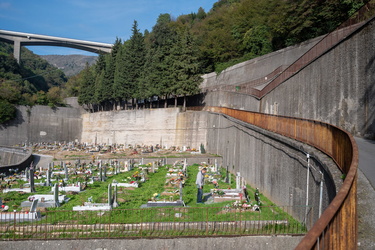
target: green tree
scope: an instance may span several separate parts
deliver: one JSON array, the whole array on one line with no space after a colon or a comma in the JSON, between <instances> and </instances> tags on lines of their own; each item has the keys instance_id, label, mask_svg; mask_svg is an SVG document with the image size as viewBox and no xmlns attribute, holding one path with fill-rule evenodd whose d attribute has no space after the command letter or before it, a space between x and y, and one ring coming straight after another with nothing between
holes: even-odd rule
<instances>
[{"instance_id":1,"label":"green tree","mask_svg":"<svg viewBox=\"0 0 375 250\"><path fill-rule=\"evenodd\" d=\"M255 26L248 30L245 34L243 40L243 48L245 52L245 53L249 53L252 55L256 55L258 56L266 54L272 52L272 37L267 26L263 25L259 25L261 26Z\"/></svg>"},{"instance_id":2,"label":"green tree","mask_svg":"<svg viewBox=\"0 0 375 250\"><path fill-rule=\"evenodd\" d=\"M5 100L0 99L0 124L2 124L6 122L15 118L16 116L16 108L12 104Z\"/></svg>"},{"instance_id":3,"label":"green tree","mask_svg":"<svg viewBox=\"0 0 375 250\"><path fill-rule=\"evenodd\" d=\"M199 86L202 80L201 76L202 72L200 68L200 63L199 61L197 48L195 45L193 38L188 30L186 30L181 34L179 35L179 39L174 45L172 50L173 66L172 68L174 81L171 90L175 97L179 95L184 97L183 107L186 108L186 95L193 95L199 93Z\"/></svg>"},{"instance_id":4,"label":"green tree","mask_svg":"<svg viewBox=\"0 0 375 250\"><path fill-rule=\"evenodd\" d=\"M116 97L118 101L123 100L127 103L127 100L136 96L136 91L145 62L146 49L145 47L144 36L139 32L137 21L134 21L132 28L132 35L129 40L125 42L120 51L120 55L117 57L114 84L116 91Z\"/></svg>"},{"instance_id":5,"label":"green tree","mask_svg":"<svg viewBox=\"0 0 375 250\"><path fill-rule=\"evenodd\" d=\"M94 104L95 102L95 81L93 73L88 63L86 63L85 68L81 71L79 75L80 77L78 81L77 80L77 84L79 84L79 88L78 103L81 105L85 104L86 105Z\"/></svg>"},{"instance_id":6,"label":"green tree","mask_svg":"<svg viewBox=\"0 0 375 250\"><path fill-rule=\"evenodd\" d=\"M48 101L48 106L53 107L55 107L59 105L63 105L62 92L61 88L56 86L51 88L50 88L46 94Z\"/></svg>"}]
</instances>

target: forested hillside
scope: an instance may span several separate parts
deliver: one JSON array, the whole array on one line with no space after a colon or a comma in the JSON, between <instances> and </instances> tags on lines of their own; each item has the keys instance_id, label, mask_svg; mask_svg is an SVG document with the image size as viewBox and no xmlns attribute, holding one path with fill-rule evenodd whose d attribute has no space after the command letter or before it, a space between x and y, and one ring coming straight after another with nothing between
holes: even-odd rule
<instances>
[{"instance_id":1,"label":"forested hillside","mask_svg":"<svg viewBox=\"0 0 375 250\"><path fill-rule=\"evenodd\" d=\"M13 118L15 114L15 109L14 105L27 105L31 106L37 104L54 106L63 104L62 99L62 89L67 81L67 79L63 72L52 66L46 61L25 48L22 48L22 62L20 66L13 56L13 48L9 44L0 42L0 123L2 123Z\"/></svg>"},{"instance_id":2,"label":"forested hillside","mask_svg":"<svg viewBox=\"0 0 375 250\"><path fill-rule=\"evenodd\" d=\"M81 55L75 54L77 55L41 55L41 58L45 59L47 61L52 65L62 70L64 73L68 78L76 75L85 68L86 62L90 65L94 64L97 60L97 56L91 56Z\"/></svg>"},{"instance_id":3,"label":"forested hillside","mask_svg":"<svg viewBox=\"0 0 375 250\"><path fill-rule=\"evenodd\" d=\"M199 92L200 75L214 71L219 72L231 65L263 55L271 52L327 33L334 30L338 25L345 21L363 5L363 1L355 0L331 0L327 1L287 0L222 0L215 3L210 11L206 12L201 8L195 13L184 15L174 18L168 14L160 14L152 31L139 32L136 20L132 27L132 36L126 41L116 40L111 54L99 56L97 64L82 71L80 75L68 82L67 86L69 94L78 95L80 104L86 104L92 111L99 110L108 110L130 106L145 105L153 100L162 101L169 98L193 95Z\"/></svg>"},{"instance_id":4,"label":"forested hillside","mask_svg":"<svg viewBox=\"0 0 375 250\"><path fill-rule=\"evenodd\" d=\"M22 52L23 62L19 67L12 56L12 51L9 45L1 45L0 75L0 122L11 118L3 112L10 109L1 108L11 104L49 104L53 106L60 102L64 92L69 96L78 96L80 104L85 104L91 111L121 109L131 106L145 105L154 100L162 103L167 98L182 97L199 93L200 75L214 71L219 72L230 66L327 33L335 29L338 25L346 20L367 1L355 0L320 0L316 1L300 0L220 0L214 4L211 10L204 10L200 8L194 13L173 17L169 14L160 14L151 31L139 31L137 21L129 25L133 35L127 40L116 39L111 54L100 55L96 63L92 66L86 65L79 75L71 77L64 86L66 79L61 71L46 65L44 61L34 55L28 50Z\"/></svg>"}]
</instances>

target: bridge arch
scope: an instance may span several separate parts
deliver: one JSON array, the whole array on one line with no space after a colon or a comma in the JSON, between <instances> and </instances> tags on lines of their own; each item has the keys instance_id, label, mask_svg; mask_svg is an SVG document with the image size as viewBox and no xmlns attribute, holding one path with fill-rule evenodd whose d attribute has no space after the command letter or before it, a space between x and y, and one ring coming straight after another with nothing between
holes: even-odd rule
<instances>
[{"instance_id":1,"label":"bridge arch","mask_svg":"<svg viewBox=\"0 0 375 250\"><path fill-rule=\"evenodd\" d=\"M13 53L18 63L20 63L21 55L21 46L55 46L72 48L82 50L99 54L100 53L110 53L112 49L113 44L102 43L89 41L58 37L42 35L27 33L17 32L4 30L0 30L0 40L9 43L13 43L14 47Z\"/></svg>"}]
</instances>

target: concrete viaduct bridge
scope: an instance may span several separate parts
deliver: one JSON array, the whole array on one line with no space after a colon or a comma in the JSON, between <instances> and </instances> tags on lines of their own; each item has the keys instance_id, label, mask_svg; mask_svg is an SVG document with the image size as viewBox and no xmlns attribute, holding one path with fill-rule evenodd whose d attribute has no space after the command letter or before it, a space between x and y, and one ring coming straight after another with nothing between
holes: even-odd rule
<instances>
[{"instance_id":1,"label":"concrete viaduct bridge","mask_svg":"<svg viewBox=\"0 0 375 250\"><path fill-rule=\"evenodd\" d=\"M96 53L110 53L113 45L111 44L80 40L74 39L65 38L43 35L10 31L4 30L0 30L0 40L5 42L14 44L14 56L19 64L21 56L21 46L56 46L73 48L91 52Z\"/></svg>"}]
</instances>

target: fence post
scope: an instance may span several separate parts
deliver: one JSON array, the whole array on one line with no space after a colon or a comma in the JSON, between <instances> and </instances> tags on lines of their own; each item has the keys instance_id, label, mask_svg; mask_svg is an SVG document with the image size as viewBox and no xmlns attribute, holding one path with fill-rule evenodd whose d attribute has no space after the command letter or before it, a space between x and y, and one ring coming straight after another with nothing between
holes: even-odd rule
<instances>
[{"instance_id":1,"label":"fence post","mask_svg":"<svg viewBox=\"0 0 375 250\"><path fill-rule=\"evenodd\" d=\"M12 212L14 213L14 231L13 238L15 241L16 233L16 212Z\"/></svg>"},{"instance_id":2,"label":"fence post","mask_svg":"<svg viewBox=\"0 0 375 250\"><path fill-rule=\"evenodd\" d=\"M209 210L208 212L208 207L206 207L206 235L208 235L208 230L209 232L208 227L209 227L208 222L208 214Z\"/></svg>"}]
</instances>

